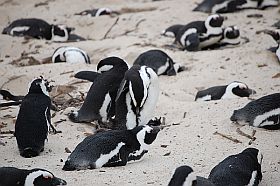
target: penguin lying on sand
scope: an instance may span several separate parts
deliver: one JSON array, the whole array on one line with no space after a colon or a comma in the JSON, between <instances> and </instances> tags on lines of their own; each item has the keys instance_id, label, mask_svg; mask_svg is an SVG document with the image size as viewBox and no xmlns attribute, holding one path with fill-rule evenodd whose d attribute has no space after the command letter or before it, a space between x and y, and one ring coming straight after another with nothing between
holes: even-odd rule
<instances>
[{"instance_id":1,"label":"penguin lying on sand","mask_svg":"<svg viewBox=\"0 0 280 186\"><path fill-rule=\"evenodd\" d=\"M84 102L81 108L77 112L73 112L69 115L69 119L74 122L90 122L96 120L102 122L108 122L111 117L115 115L115 100L119 86L123 78L125 73L128 69L128 64L123 60L117 57L109 57L100 61L97 66L97 71L99 72L82 71L76 74L75 77L81 79L85 79L93 82L88 92Z\"/></svg>"},{"instance_id":2,"label":"penguin lying on sand","mask_svg":"<svg viewBox=\"0 0 280 186\"><path fill-rule=\"evenodd\" d=\"M69 28L64 25L51 25L45 21L40 19L32 18L30 19L19 19L14 21L2 31L2 34L6 34L14 36L26 36L38 39L42 39L51 40L58 42L64 42L68 40L70 33L73 29L74 28Z\"/></svg>"},{"instance_id":3,"label":"penguin lying on sand","mask_svg":"<svg viewBox=\"0 0 280 186\"><path fill-rule=\"evenodd\" d=\"M226 158L212 169L209 175L208 179L216 186L243 186L248 185L253 186L257 186L262 179L261 165L262 161L262 155L258 149L252 148L247 148L240 153L235 155L232 155Z\"/></svg>"},{"instance_id":4,"label":"penguin lying on sand","mask_svg":"<svg viewBox=\"0 0 280 186\"><path fill-rule=\"evenodd\" d=\"M252 94L255 94L256 92L255 90L248 88L248 86L244 83L236 81L233 82L227 85L220 86L216 86L203 90L197 92L195 99L195 101L200 101L198 100L205 101L215 100L224 99L228 99L240 97L248 97Z\"/></svg>"},{"instance_id":5,"label":"penguin lying on sand","mask_svg":"<svg viewBox=\"0 0 280 186\"><path fill-rule=\"evenodd\" d=\"M162 31L161 35L169 37L173 37L176 38L179 31L183 26L184 28L184 25L180 24L177 24L173 25Z\"/></svg>"},{"instance_id":6,"label":"penguin lying on sand","mask_svg":"<svg viewBox=\"0 0 280 186\"><path fill-rule=\"evenodd\" d=\"M64 47L60 47L55 50L52 56L52 62L55 63L61 62L74 63L84 63L91 64L90 59L87 53L81 49L76 47L70 47L62 46Z\"/></svg>"},{"instance_id":7,"label":"penguin lying on sand","mask_svg":"<svg viewBox=\"0 0 280 186\"><path fill-rule=\"evenodd\" d=\"M169 186L215 186L212 182L205 178L204 177L196 176L191 167L187 166L181 166L177 168L176 169L168 185Z\"/></svg>"},{"instance_id":8,"label":"penguin lying on sand","mask_svg":"<svg viewBox=\"0 0 280 186\"><path fill-rule=\"evenodd\" d=\"M179 72L183 71L185 68L179 64L175 64L170 56L169 56L164 52L160 50L149 50L145 52L141 54L140 54L134 62L134 65L137 64L141 66L147 66L153 69L157 74L158 75L166 75L170 76L175 75Z\"/></svg>"},{"instance_id":9,"label":"penguin lying on sand","mask_svg":"<svg viewBox=\"0 0 280 186\"><path fill-rule=\"evenodd\" d=\"M160 129L159 127L144 125L146 126L138 126L131 130L111 130L97 133L94 135L86 137L74 150L70 155L64 165L63 170L68 171L88 169L94 169L104 167L125 166L129 162L139 160L143 157L144 154L148 152L149 145L155 140ZM153 121L157 123L159 121Z\"/></svg>"},{"instance_id":10,"label":"penguin lying on sand","mask_svg":"<svg viewBox=\"0 0 280 186\"><path fill-rule=\"evenodd\" d=\"M274 130L276 129L280 129L280 93L274 93L276 94L271 94L250 102L242 108L234 111L230 119L232 121L243 121L248 122L250 126L258 127L263 128Z\"/></svg>"},{"instance_id":11,"label":"penguin lying on sand","mask_svg":"<svg viewBox=\"0 0 280 186\"><path fill-rule=\"evenodd\" d=\"M271 51L276 53L276 55L279 61L280 61L280 32L277 30L266 30L263 32L269 35L273 37L272 38L277 42L277 47L275 47L271 48Z\"/></svg>"},{"instance_id":12,"label":"penguin lying on sand","mask_svg":"<svg viewBox=\"0 0 280 186\"><path fill-rule=\"evenodd\" d=\"M75 15L79 15L83 16L85 15L89 15L93 17L97 17L103 15L108 15L112 14L113 11L111 9L107 8L97 8L99 9L85 10L79 13L73 14Z\"/></svg>"},{"instance_id":13,"label":"penguin lying on sand","mask_svg":"<svg viewBox=\"0 0 280 186\"><path fill-rule=\"evenodd\" d=\"M46 170L42 169L38 169L38 168L30 170L24 169L20 169L13 167L0 167L0 185L3 186L50 186L67 185L66 181L57 177L56 177L50 172Z\"/></svg>"},{"instance_id":14,"label":"penguin lying on sand","mask_svg":"<svg viewBox=\"0 0 280 186\"><path fill-rule=\"evenodd\" d=\"M51 86L50 88L49 83L42 78L39 78L34 80L30 83L30 87L28 93L24 98L21 105L17 118L15 125L15 135L20 153L20 155L26 158L29 158L37 156L44 150L44 143L47 138L48 132L51 128L56 133L56 129L52 126L51 121L50 109L51 105L51 100L48 92L52 91L51 90Z\"/></svg>"},{"instance_id":15,"label":"penguin lying on sand","mask_svg":"<svg viewBox=\"0 0 280 186\"><path fill-rule=\"evenodd\" d=\"M24 96L16 96L10 93L9 91L5 90L0 90L0 94L2 98L0 100L5 100L9 102L2 103L1 101L0 106L0 107L4 107L9 106L17 105L21 104L22 100L23 100Z\"/></svg>"}]
</instances>

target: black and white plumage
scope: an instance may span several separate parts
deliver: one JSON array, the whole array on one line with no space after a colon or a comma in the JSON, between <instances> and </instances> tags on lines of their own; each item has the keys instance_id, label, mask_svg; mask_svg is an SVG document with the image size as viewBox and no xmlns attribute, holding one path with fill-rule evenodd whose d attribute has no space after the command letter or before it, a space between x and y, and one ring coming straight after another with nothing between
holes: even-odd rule
<instances>
[{"instance_id":1,"label":"black and white plumage","mask_svg":"<svg viewBox=\"0 0 280 186\"><path fill-rule=\"evenodd\" d=\"M277 7L279 4L279 0L246 0L246 3L245 3L241 5L241 9L259 9L263 10L270 7Z\"/></svg>"},{"instance_id":2,"label":"black and white plumage","mask_svg":"<svg viewBox=\"0 0 280 186\"><path fill-rule=\"evenodd\" d=\"M243 121L248 122L250 126L258 127L263 128L274 130L275 129L280 129L280 93L274 93L276 94L271 94L250 102L242 108L234 111L230 119L232 121Z\"/></svg>"},{"instance_id":3,"label":"black and white plumage","mask_svg":"<svg viewBox=\"0 0 280 186\"><path fill-rule=\"evenodd\" d=\"M15 125L15 135L20 153L20 155L26 158L30 158L33 157L38 156L40 152L44 150L44 146L50 127L56 132L55 128L51 124L51 116L50 114L51 100L48 93L51 89L48 82L41 78L39 78L34 80L30 83L30 87L28 93L24 98L21 105L17 118Z\"/></svg>"},{"instance_id":4,"label":"black and white plumage","mask_svg":"<svg viewBox=\"0 0 280 186\"><path fill-rule=\"evenodd\" d=\"M90 169L94 169L104 167L125 166L128 162L132 162L137 160L141 160L144 154L148 152L150 144L155 140L160 129L159 127L146 125L144 126L138 126L131 130L112 130L101 132L91 136L86 137L74 150L70 155L64 165L63 170L70 171L75 170Z\"/></svg>"},{"instance_id":5,"label":"black and white plumage","mask_svg":"<svg viewBox=\"0 0 280 186\"><path fill-rule=\"evenodd\" d=\"M89 10L85 10L79 13L74 14L77 15L85 16L83 15L89 15L93 17L97 17L103 15L110 15L113 11L111 9L107 8L103 7L105 8L100 8Z\"/></svg>"},{"instance_id":6,"label":"black and white plumage","mask_svg":"<svg viewBox=\"0 0 280 186\"><path fill-rule=\"evenodd\" d=\"M116 100L116 110L114 126L115 129L131 129L137 126L147 124L150 119L152 119L153 115L155 109L159 94L159 86L158 77L156 73L149 67L145 66L134 65L126 72L123 80L119 88Z\"/></svg>"},{"instance_id":7,"label":"black and white plumage","mask_svg":"<svg viewBox=\"0 0 280 186\"><path fill-rule=\"evenodd\" d=\"M73 29L74 28L69 28L64 25L52 25L41 19L31 18L29 19L19 19L14 21L2 31L2 34L6 34L14 36L26 36L38 39L42 39L51 40L58 42L63 42L68 40L70 33Z\"/></svg>"},{"instance_id":8,"label":"black and white plumage","mask_svg":"<svg viewBox=\"0 0 280 186\"><path fill-rule=\"evenodd\" d=\"M173 25L164 30L163 30L161 34L164 36L172 37L176 38L179 31L183 26L184 28L184 25L180 24L176 24L174 25Z\"/></svg>"},{"instance_id":9,"label":"black and white plumage","mask_svg":"<svg viewBox=\"0 0 280 186\"><path fill-rule=\"evenodd\" d=\"M188 166L181 166L177 168L176 169L168 185L169 186L215 186L214 184L207 179L203 177L198 176L194 173L192 168Z\"/></svg>"},{"instance_id":10,"label":"black and white plumage","mask_svg":"<svg viewBox=\"0 0 280 186\"><path fill-rule=\"evenodd\" d=\"M196 51L212 45L219 42L221 39L223 35L223 27L222 27L224 19L223 17L217 14L213 14L213 15L208 16L206 20L204 21L195 21L190 23L186 25L180 29L175 40L175 44L176 43L183 49L185 49L189 51Z\"/></svg>"},{"instance_id":11,"label":"black and white plumage","mask_svg":"<svg viewBox=\"0 0 280 186\"><path fill-rule=\"evenodd\" d=\"M255 90L248 88L248 86L244 83L236 81L233 82L227 85L210 87L210 88L203 90L197 92L195 99L195 101L206 101L224 99L228 99L242 97L248 97L252 94L256 94Z\"/></svg>"},{"instance_id":12,"label":"black and white plumage","mask_svg":"<svg viewBox=\"0 0 280 186\"><path fill-rule=\"evenodd\" d=\"M22 100L23 100L24 96L18 96L14 95L8 91L6 90L0 90L0 107L4 107L9 106L17 105L21 104ZM4 99L5 101L5 102L3 101Z\"/></svg>"},{"instance_id":13,"label":"black and white plumage","mask_svg":"<svg viewBox=\"0 0 280 186\"><path fill-rule=\"evenodd\" d=\"M271 50L273 53L274 51L276 55L279 61L280 61L280 31L276 30L266 30L263 32L269 35L274 39L277 44L277 46L272 48Z\"/></svg>"},{"instance_id":14,"label":"black and white plumage","mask_svg":"<svg viewBox=\"0 0 280 186\"><path fill-rule=\"evenodd\" d=\"M64 47L60 47L55 50L52 56L52 62L55 63L61 62L74 63L84 63L91 64L90 59L87 53L83 50L79 48L75 47L70 47L62 46Z\"/></svg>"},{"instance_id":15,"label":"black and white plumage","mask_svg":"<svg viewBox=\"0 0 280 186\"><path fill-rule=\"evenodd\" d=\"M113 115L114 117L115 111L115 100L119 86L123 78L125 73L128 69L128 64L123 60L117 57L109 57L100 61L97 66L97 71L99 72L82 71L76 74L75 77L81 79L85 79L93 82L88 92L84 102L81 108L76 112L72 112L69 116L70 120L74 122L90 122L96 120L103 122L108 122Z\"/></svg>"},{"instance_id":16,"label":"black and white plumage","mask_svg":"<svg viewBox=\"0 0 280 186\"><path fill-rule=\"evenodd\" d=\"M39 169L39 168L29 170L25 169L20 169L13 167L0 167L0 185L3 186L50 186L67 185L66 181L60 178L56 177L49 171L43 169Z\"/></svg>"},{"instance_id":17,"label":"black and white plumage","mask_svg":"<svg viewBox=\"0 0 280 186\"><path fill-rule=\"evenodd\" d=\"M183 71L184 69L184 67L179 64L174 63L173 59L168 55L164 52L160 50L149 50L139 55L134 62L134 64L137 64L141 66L147 66L153 69L157 74L158 75L168 75L170 76L175 75L179 72Z\"/></svg>"},{"instance_id":18,"label":"black and white plumage","mask_svg":"<svg viewBox=\"0 0 280 186\"><path fill-rule=\"evenodd\" d=\"M235 155L232 155L226 158L212 169L209 175L208 179L216 186L241 186L245 185L252 186L257 186L262 179L261 165L263 156L258 149L254 148L247 148L240 153Z\"/></svg>"}]
</instances>

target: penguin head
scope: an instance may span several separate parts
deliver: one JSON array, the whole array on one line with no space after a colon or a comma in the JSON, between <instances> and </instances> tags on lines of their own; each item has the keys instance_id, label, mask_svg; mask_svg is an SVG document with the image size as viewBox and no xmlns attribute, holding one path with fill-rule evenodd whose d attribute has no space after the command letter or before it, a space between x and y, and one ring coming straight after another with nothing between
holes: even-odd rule
<instances>
[{"instance_id":1,"label":"penguin head","mask_svg":"<svg viewBox=\"0 0 280 186\"><path fill-rule=\"evenodd\" d=\"M54 41L59 42L63 42L68 40L70 33L70 32L74 30L74 28L70 28L65 26L66 25L52 25L51 31L52 37L51 39Z\"/></svg>"},{"instance_id":2,"label":"penguin head","mask_svg":"<svg viewBox=\"0 0 280 186\"><path fill-rule=\"evenodd\" d=\"M223 32L224 37L223 41L226 41L226 43L233 44L238 44L240 43L239 39L240 35L240 32L237 26L230 26L224 29L224 34Z\"/></svg>"},{"instance_id":3,"label":"penguin head","mask_svg":"<svg viewBox=\"0 0 280 186\"><path fill-rule=\"evenodd\" d=\"M262 164L263 156L262 154L258 149L254 148L247 148L240 153L246 155L247 155L251 157L252 159L257 161L260 166Z\"/></svg>"},{"instance_id":4,"label":"penguin head","mask_svg":"<svg viewBox=\"0 0 280 186\"><path fill-rule=\"evenodd\" d=\"M46 170L40 169L33 169L28 172L30 172L27 176L25 180L25 184L23 185L38 186L54 186L63 185L67 185L67 182L64 180L56 177L50 172Z\"/></svg>"},{"instance_id":5,"label":"penguin head","mask_svg":"<svg viewBox=\"0 0 280 186\"><path fill-rule=\"evenodd\" d=\"M236 81L233 82L228 85L227 85L226 89L226 93L230 93L230 92L235 95L241 97L249 97L251 95L256 93L256 91L252 89L248 88L248 86L244 83Z\"/></svg>"},{"instance_id":6,"label":"penguin head","mask_svg":"<svg viewBox=\"0 0 280 186\"><path fill-rule=\"evenodd\" d=\"M197 178L195 174L194 173L192 168L188 166L181 166L177 168L176 169L168 185L169 186L195 186L197 182Z\"/></svg>"},{"instance_id":7,"label":"penguin head","mask_svg":"<svg viewBox=\"0 0 280 186\"><path fill-rule=\"evenodd\" d=\"M123 67L127 69L129 68L129 65L122 59L118 57L112 56L114 57L108 57L103 59L98 63L97 67L97 71L100 73L106 72L110 70L114 67L116 66L121 67Z\"/></svg>"},{"instance_id":8,"label":"penguin head","mask_svg":"<svg viewBox=\"0 0 280 186\"><path fill-rule=\"evenodd\" d=\"M64 54L65 51L67 47L66 46L62 46L62 47L57 48L54 52L52 56L52 62L55 63L62 62L66 62L66 60Z\"/></svg>"},{"instance_id":9,"label":"penguin head","mask_svg":"<svg viewBox=\"0 0 280 186\"><path fill-rule=\"evenodd\" d=\"M205 22L205 25L207 29L221 27L223 25L224 17L218 14L214 14L209 16L208 16Z\"/></svg>"},{"instance_id":10,"label":"penguin head","mask_svg":"<svg viewBox=\"0 0 280 186\"><path fill-rule=\"evenodd\" d=\"M41 77L34 80L29 84L29 89L28 93L46 94L44 95L49 96L49 92L51 91L52 87L53 86L50 86L48 81L43 79L42 75Z\"/></svg>"},{"instance_id":11,"label":"penguin head","mask_svg":"<svg viewBox=\"0 0 280 186\"><path fill-rule=\"evenodd\" d=\"M148 150L148 146L153 143L153 142L156 138L159 131L160 131L160 127L159 126L155 126L141 125L143 126L138 126L132 129L131 132L135 135L136 135L137 140L140 144L144 150Z\"/></svg>"}]
</instances>

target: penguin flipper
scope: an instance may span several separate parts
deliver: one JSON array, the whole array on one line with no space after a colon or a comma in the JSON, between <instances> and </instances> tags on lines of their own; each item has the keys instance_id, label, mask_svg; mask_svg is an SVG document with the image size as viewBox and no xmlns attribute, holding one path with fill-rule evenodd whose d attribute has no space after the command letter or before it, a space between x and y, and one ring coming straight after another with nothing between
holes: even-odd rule
<instances>
[{"instance_id":1,"label":"penguin flipper","mask_svg":"<svg viewBox=\"0 0 280 186\"><path fill-rule=\"evenodd\" d=\"M91 82L94 82L96 79L100 74L101 73L90 71L81 71L77 73L73 76L76 78L84 80L87 80Z\"/></svg>"}]
</instances>

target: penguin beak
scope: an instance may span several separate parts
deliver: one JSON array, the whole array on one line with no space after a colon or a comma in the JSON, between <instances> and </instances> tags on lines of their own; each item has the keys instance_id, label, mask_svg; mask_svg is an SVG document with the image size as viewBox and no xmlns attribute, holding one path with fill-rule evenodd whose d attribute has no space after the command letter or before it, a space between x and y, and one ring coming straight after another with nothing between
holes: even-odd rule
<instances>
[{"instance_id":1,"label":"penguin beak","mask_svg":"<svg viewBox=\"0 0 280 186\"><path fill-rule=\"evenodd\" d=\"M67 185L67 182L65 180L55 177L52 179L52 185L55 186L63 185Z\"/></svg>"}]
</instances>

